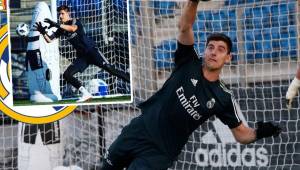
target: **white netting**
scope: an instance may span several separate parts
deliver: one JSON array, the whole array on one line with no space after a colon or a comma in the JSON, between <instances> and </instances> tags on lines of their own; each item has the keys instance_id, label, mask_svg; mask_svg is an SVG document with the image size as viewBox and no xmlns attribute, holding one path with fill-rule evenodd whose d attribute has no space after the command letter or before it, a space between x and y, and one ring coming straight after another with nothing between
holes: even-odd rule
<instances>
[{"instance_id":1,"label":"white netting","mask_svg":"<svg viewBox=\"0 0 300 170\"><path fill-rule=\"evenodd\" d=\"M6 170L10 170L17 169L17 156L18 158L17 146L18 132L17 123L1 113L0 114L0 140L0 147L1 145L0 154L0 169Z\"/></svg>"},{"instance_id":2,"label":"white netting","mask_svg":"<svg viewBox=\"0 0 300 170\"><path fill-rule=\"evenodd\" d=\"M94 40L99 51L103 53L107 60L119 70L125 72L129 72L129 66L128 29L126 5L126 1L113 1L109 0L99 1L97 0L85 1L57 0L57 6L64 5L68 5L70 8L72 17L77 18L81 21L88 37ZM121 79L114 76L94 65L90 65L83 73L76 74L76 77L83 81L83 85L89 88L90 81L93 79L100 79L106 82L108 89L107 95L116 95L121 94L130 95L130 90L129 83L127 83ZM62 74L69 65L76 57L76 53L70 43L69 44L65 38L61 38L60 46L61 60L60 69ZM61 85L61 91L64 99L69 98L76 97L76 92L74 95L73 89L64 82L62 80Z\"/></svg>"}]
</instances>

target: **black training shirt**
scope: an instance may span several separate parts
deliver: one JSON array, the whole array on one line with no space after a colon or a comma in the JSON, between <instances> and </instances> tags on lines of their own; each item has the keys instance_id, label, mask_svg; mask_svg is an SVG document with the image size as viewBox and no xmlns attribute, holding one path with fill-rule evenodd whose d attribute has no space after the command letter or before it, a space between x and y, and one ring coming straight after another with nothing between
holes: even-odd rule
<instances>
[{"instance_id":1,"label":"black training shirt","mask_svg":"<svg viewBox=\"0 0 300 170\"><path fill-rule=\"evenodd\" d=\"M178 42L178 48L175 53L175 68L170 76L161 89L147 100L139 105L139 107L142 111L142 116L144 120L146 128L152 139L155 143L173 159L180 153L182 148L188 140L191 133L210 117L215 115L225 124L232 128L237 127L241 122L237 114L235 107L236 104L230 91L225 87L223 83L219 81L211 82L205 79L202 72L202 60L199 59L192 45L183 45Z\"/></svg>"},{"instance_id":2,"label":"black training shirt","mask_svg":"<svg viewBox=\"0 0 300 170\"><path fill-rule=\"evenodd\" d=\"M91 48L95 47L95 43L87 37L83 27L81 23L78 19L74 19L70 20L63 24L68 25L77 25L78 29L74 32L70 32L66 31L61 28L60 28L54 33L55 37L65 36L70 43L71 43L78 53L83 54L83 53L87 53Z\"/></svg>"}]
</instances>

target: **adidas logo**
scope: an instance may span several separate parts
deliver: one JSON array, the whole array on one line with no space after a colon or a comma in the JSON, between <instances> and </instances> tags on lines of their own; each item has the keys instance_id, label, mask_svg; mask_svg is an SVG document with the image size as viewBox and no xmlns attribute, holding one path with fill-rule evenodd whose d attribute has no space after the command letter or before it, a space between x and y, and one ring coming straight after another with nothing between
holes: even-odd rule
<instances>
[{"instance_id":1,"label":"adidas logo","mask_svg":"<svg viewBox=\"0 0 300 170\"><path fill-rule=\"evenodd\" d=\"M196 87L198 80L192 78L191 81L194 87Z\"/></svg>"},{"instance_id":2,"label":"adidas logo","mask_svg":"<svg viewBox=\"0 0 300 170\"><path fill-rule=\"evenodd\" d=\"M230 166L235 167L244 166L248 167L261 166L268 166L269 162L268 154L268 150L263 147L252 147L241 145L237 143L230 129L225 125L218 119L211 122L216 132L209 130L206 134L201 137L200 141L201 145L196 151L194 155L195 156L195 160L198 166L205 167L209 166L214 167L228 167ZM244 123L246 123L244 117L240 114L239 116Z\"/></svg>"}]
</instances>

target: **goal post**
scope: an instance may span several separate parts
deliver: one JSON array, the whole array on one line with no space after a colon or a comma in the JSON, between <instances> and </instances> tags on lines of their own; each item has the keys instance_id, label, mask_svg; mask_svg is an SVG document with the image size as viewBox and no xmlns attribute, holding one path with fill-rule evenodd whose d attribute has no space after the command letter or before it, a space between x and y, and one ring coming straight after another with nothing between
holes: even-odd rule
<instances>
[{"instance_id":1,"label":"goal post","mask_svg":"<svg viewBox=\"0 0 300 170\"><path fill-rule=\"evenodd\" d=\"M57 22L57 0L51 0L50 8L52 16L53 21Z\"/></svg>"},{"instance_id":2,"label":"goal post","mask_svg":"<svg viewBox=\"0 0 300 170\"><path fill-rule=\"evenodd\" d=\"M42 2L36 3L32 12L32 17L30 25L30 29L27 40L27 44L25 64L26 69L27 73L28 86L30 95L30 100L34 102L51 102L56 101L61 99L60 89L59 84L59 62L58 41L56 40L51 43L47 43L43 36L39 32L34 30L34 26L36 22L43 22L45 18L52 18L50 10L46 2Z\"/></svg>"}]
</instances>

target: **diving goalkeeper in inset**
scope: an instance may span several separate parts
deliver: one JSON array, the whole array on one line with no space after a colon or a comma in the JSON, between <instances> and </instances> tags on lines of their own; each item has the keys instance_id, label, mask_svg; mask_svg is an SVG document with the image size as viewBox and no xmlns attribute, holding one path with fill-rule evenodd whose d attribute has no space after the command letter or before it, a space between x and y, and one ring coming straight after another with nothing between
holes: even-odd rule
<instances>
[{"instance_id":1,"label":"diving goalkeeper in inset","mask_svg":"<svg viewBox=\"0 0 300 170\"><path fill-rule=\"evenodd\" d=\"M110 64L101 52L97 49L95 44L92 40L87 37L84 28L79 20L74 18L71 18L70 14L70 10L68 6L63 5L57 8L57 10L59 13L59 18L61 22L57 23L47 18L43 21L49 24L49 26L43 26L41 22L36 23L34 27L40 32L49 44L52 40L61 36L65 36L67 39L75 49L77 53L77 57L72 63L65 71L63 74L63 78L82 93L82 97L76 102L83 102L88 100L92 98L92 96L86 89L83 85L82 82L75 78L74 75L79 72L83 72L89 65L95 65L105 70L111 74L120 78L127 82L130 82L130 78L129 73L124 72L116 69L113 65ZM46 29L53 28L51 27L55 27L58 29L51 35L47 35Z\"/></svg>"}]
</instances>

